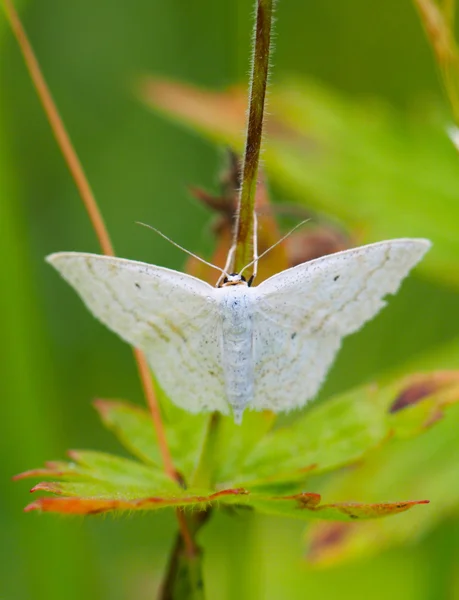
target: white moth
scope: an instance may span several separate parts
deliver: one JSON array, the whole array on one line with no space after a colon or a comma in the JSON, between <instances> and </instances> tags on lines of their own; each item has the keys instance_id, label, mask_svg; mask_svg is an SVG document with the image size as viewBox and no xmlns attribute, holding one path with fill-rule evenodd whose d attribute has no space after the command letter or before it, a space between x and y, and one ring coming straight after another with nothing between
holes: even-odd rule
<instances>
[{"instance_id":1,"label":"white moth","mask_svg":"<svg viewBox=\"0 0 459 600\"><path fill-rule=\"evenodd\" d=\"M83 253L57 253L46 258L76 290L93 315L129 343L144 352L162 388L174 403L191 412L218 411L228 414L231 406L236 421L240 422L244 409L284 411L300 407L316 395L337 353L343 337L356 331L385 305L384 297L397 291L401 282L429 249L430 241L421 239L396 239L373 244L325 256L283 271L254 287L250 287L240 274L227 275L220 286L216 288L192 276L169 269L134 261Z\"/></svg>"}]
</instances>

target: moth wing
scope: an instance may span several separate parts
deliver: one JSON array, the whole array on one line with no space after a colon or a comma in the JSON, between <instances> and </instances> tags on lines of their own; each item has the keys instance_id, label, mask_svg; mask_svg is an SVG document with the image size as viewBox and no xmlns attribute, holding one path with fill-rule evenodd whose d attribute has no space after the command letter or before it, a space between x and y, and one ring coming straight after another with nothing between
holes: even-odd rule
<instances>
[{"instance_id":1,"label":"moth wing","mask_svg":"<svg viewBox=\"0 0 459 600\"><path fill-rule=\"evenodd\" d=\"M317 393L340 347L342 338L358 330L385 306L384 297L388 294L394 294L413 266L419 262L431 245L429 241L420 239L399 239L381 242L325 256L286 270L268 279L252 290L256 296L254 322L255 395L252 407L257 409L287 410L302 406Z\"/></svg>"},{"instance_id":2,"label":"moth wing","mask_svg":"<svg viewBox=\"0 0 459 600\"><path fill-rule=\"evenodd\" d=\"M228 414L229 409L226 401L222 368L220 320L213 287L202 281L186 274L144 263L117 258L81 253L70 253L51 254L47 259L77 292L93 315L127 342L143 351L162 388L174 403L191 412L218 410Z\"/></svg>"}]
</instances>

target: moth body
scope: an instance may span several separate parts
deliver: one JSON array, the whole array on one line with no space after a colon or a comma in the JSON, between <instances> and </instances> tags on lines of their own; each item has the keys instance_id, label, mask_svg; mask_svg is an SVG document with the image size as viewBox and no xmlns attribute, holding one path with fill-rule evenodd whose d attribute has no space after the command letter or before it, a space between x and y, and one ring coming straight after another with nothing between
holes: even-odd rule
<instances>
[{"instance_id":1,"label":"moth body","mask_svg":"<svg viewBox=\"0 0 459 600\"><path fill-rule=\"evenodd\" d=\"M235 420L240 423L244 409L253 400L254 390L253 328L253 312L254 308L252 290L244 283L240 285L233 285L216 289L215 291L221 314L222 362L227 400L232 408Z\"/></svg>"}]
</instances>

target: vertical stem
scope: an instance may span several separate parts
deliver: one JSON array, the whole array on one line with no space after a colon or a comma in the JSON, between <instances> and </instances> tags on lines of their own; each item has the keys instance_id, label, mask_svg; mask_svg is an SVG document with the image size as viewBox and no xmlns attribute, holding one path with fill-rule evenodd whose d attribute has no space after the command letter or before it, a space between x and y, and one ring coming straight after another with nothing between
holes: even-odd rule
<instances>
[{"instance_id":1,"label":"vertical stem","mask_svg":"<svg viewBox=\"0 0 459 600\"><path fill-rule=\"evenodd\" d=\"M249 103L247 133L242 174L242 180L235 234L236 247L234 268L237 273L252 260L252 241L254 229L254 217L255 199L262 134L267 83L268 78L274 6L274 0L257 0L255 31L255 42L253 56L251 80L249 94Z\"/></svg>"},{"instance_id":2,"label":"vertical stem","mask_svg":"<svg viewBox=\"0 0 459 600\"><path fill-rule=\"evenodd\" d=\"M184 544L183 537L177 535L172 551L170 555L165 577L162 583L157 600L205 600L205 592L203 576L203 554L199 547L195 546L194 554L190 555ZM194 539L197 533L203 526L211 515L211 508L204 511L199 511L190 516L188 526L192 533Z\"/></svg>"}]
</instances>

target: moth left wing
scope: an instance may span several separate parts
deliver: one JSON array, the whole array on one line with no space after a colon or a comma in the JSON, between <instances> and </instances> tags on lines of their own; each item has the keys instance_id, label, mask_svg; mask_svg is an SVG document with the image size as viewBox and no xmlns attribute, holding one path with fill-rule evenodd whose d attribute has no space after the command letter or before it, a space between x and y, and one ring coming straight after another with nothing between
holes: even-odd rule
<instances>
[{"instance_id":1,"label":"moth left wing","mask_svg":"<svg viewBox=\"0 0 459 600\"><path fill-rule=\"evenodd\" d=\"M130 260L89 254L68 252L50 255L47 259L74 288L93 315L126 341L144 352L161 386L173 402L191 412L214 410L228 413L222 369L220 320L213 288L206 283L189 275L168 269Z\"/></svg>"},{"instance_id":2,"label":"moth left wing","mask_svg":"<svg viewBox=\"0 0 459 600\"><path fill-rule=\"evenodd\" d=\"M384 297L397 291L402 281L414 265L419 262L430 246L430 241L419 239L399 239L381 242L325 256L284 271L270 278L252 290L255 298L254 333L255 395L251 408L257 409L287 410L302 406L317 393L336 355L343 337L358 330L385 306Z\"/></svg>"}]
</instances>

